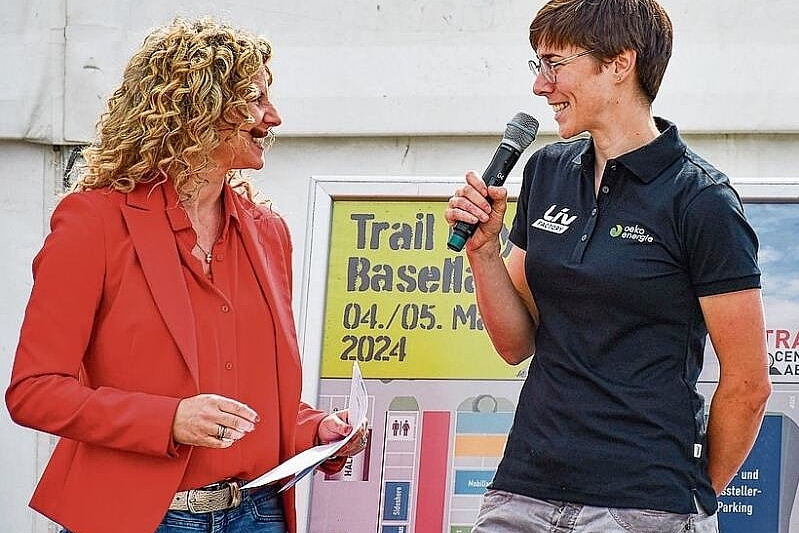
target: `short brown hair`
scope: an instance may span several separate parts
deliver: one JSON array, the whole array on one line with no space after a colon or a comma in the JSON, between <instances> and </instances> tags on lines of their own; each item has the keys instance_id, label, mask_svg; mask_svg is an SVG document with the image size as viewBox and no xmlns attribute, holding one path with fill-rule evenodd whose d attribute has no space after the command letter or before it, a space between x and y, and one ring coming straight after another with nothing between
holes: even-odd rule
<instances>
[{"instance_id":1,"label":"short brown hair","mask_svg":"<svg viewBox=\"0 0 799 533\"><path fill-rule=\"evenodd\" d=\"M535 51L543 43L557 47L570 45L594 50L594 56L603 61L609 61L625 50L633 50L637 52L636 68L641 89L651 103L655 99L672 52L673 31L671 22L665 10L654 0L549 0L537 13L530 27L530 42Z\"/></svg>"}]
</instances>

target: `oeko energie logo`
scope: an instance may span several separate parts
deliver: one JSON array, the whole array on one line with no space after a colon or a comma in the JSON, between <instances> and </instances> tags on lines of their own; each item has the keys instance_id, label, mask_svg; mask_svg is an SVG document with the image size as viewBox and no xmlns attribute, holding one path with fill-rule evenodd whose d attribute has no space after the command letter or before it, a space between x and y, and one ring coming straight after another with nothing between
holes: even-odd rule
<instances>
[{"instance_id":1,"label":"oeko energie logo","mask_svg":"<svg viewBox=\"0 0 799 533\"><path fill-rule=\"evenodd\" d=\"M654 239L647 229L638 225L625 225L617 224L610 228L609 234L613 238L617 238L626 240L630 240L641 243L650 243L654 242Z\"/></svg>"}]
</instances>

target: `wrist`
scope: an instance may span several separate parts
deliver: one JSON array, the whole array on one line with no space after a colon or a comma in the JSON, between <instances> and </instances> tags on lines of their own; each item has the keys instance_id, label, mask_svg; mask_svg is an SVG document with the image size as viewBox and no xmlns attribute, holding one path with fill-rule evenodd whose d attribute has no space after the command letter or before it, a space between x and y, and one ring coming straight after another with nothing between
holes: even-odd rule
<instances>
[{"instance_id":1,"label":"wrist","mask_svg":"<svg viewBox=\"0 0 799 533\"><path fill-rule=\"evenodd\" d=\"M502 261L501 253L501 249L499 237L488 241L482 244L478 247L472 248L466 247L466 254L470 264L481 262L488 263L492 263L498 260Z\"/></svg>"}]
</instances>

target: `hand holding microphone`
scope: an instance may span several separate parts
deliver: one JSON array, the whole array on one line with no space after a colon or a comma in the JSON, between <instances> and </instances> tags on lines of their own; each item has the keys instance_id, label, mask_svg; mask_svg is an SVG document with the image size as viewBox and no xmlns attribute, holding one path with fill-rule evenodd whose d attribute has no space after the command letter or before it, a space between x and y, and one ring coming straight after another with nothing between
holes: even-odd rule
<instances>
[{"instance_id":1,"label":"hand holding microphone","mask_svg":"<svg viewBox=\"0 0 799 533\"><path fill-rule=\"evenodd\" d=\"M526 113L518 112L507 125L502 139L491 161L483 174L482 179L487 186L501 186L504 182L521 154L534 141L538 127L538 121ZM473 235L480 222L472 223L458 221L454 225L447 243L448 248L455 251L461 251L469 238Z\"/></svg>"}]
</instances>

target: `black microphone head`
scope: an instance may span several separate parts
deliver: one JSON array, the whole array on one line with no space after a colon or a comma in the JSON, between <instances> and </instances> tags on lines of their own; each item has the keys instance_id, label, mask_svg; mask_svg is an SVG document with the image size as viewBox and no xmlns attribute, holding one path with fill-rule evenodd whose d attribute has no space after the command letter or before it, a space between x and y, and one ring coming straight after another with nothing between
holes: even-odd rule
<instances>
[{"instance_id":1,"label":"black microphone head","mask_svg":"<svg viewBox=\"0 0 799 533\"><path fill-rule=\"evenodd\" d=\"M511 145L522 153L535 139L539 125L538 121L533 117L523 112L518 112L507 125L503 137L503 141Z\"/></svg>"}]
</instances>

